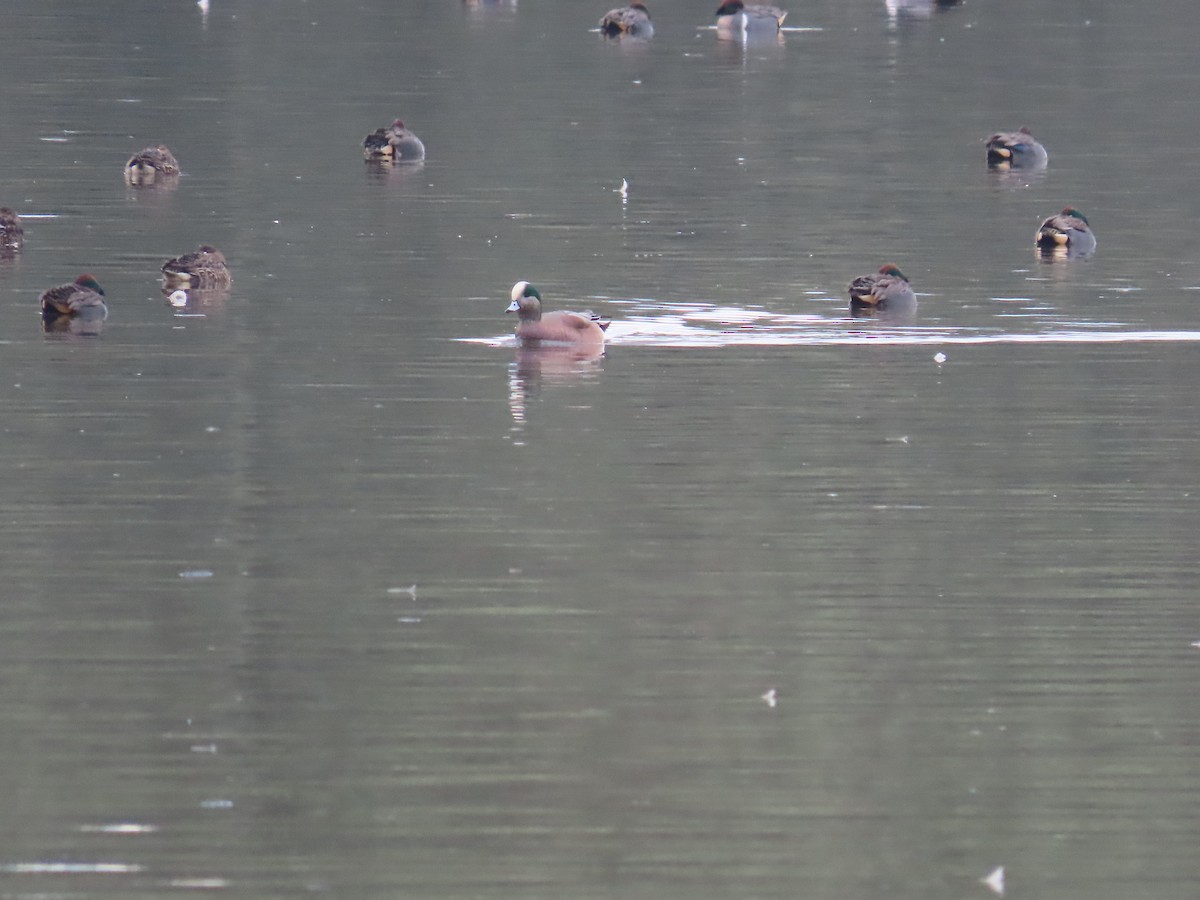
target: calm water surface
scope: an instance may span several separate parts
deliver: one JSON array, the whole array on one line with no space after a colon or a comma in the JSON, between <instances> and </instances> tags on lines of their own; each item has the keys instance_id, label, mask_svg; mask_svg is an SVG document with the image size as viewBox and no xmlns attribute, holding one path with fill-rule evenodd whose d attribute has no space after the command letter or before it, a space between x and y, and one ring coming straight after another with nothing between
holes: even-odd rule
<instances>
[{"instance_id":1,"label":"calm water surface","mask_svg":"<svg viewBox=\"0 0 1200 900\"><path fill-rule=\"evenodd\" d=\"M782 44L723 45L709 29L710 5L656 4L653 42L614 44L589 31L609 4L214 0L207 17L189 0L98 5L12 0L4 13L0 201L26 216L27 249L0 269L0 500L4 602L0 607L0 898L175 896L202 891L236 897L990 897L980 879L1003 864L1010 897L1193 898L1200 873L1197 572L1200 271L1195 111L1200 62L1180 32L1194 24L1193 5L972 0L951 9L879 0L793 4ZM521 277L541 286L548 305L588 306L616 319L603 359L517 352L502 308ZM230 294L172 310L154 278L162 262L205 241L225 249L236 277ZM111 314L99 336L41 333L37 294L86 270L107 288ZM917 317L902 323L845 319L845 283L889 260L902 266L920 295ZM1100 240L1093 259L1043 263L1032 252L1036 224L1070 202L1086 211ZM424 167L370 172L358 158L361 136L401 115L430 151ZM1013 179L985 171L982 138L1025 123L1049 148L1049 169ZM185 170L173 190L129 189L119 173L129 153L163 140Z\"/></svg>"}]
</instances>

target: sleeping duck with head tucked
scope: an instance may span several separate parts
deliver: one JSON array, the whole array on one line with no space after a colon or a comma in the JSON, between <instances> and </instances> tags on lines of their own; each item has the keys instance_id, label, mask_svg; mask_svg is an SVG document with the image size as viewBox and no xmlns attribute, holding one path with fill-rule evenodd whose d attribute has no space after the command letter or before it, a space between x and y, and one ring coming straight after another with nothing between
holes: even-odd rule
<instances>
[{"instance_id":1,"label":"sleeping duck with head tucked","mask_svg":"<svg viewBox=\"0 0 1200 900\"><path fill-rule=\"evenodd\" d=\"M161 268L164 279L168 286L197 288L201 289L229 287L232 280L224 255L214 247L206 244L193 251L167 261Z\"/></svg>"},{"instance_id":2,"label":"sleeping duck with head tucked","mask_svg":"<svg viewBox=\"0 0 1200 900\"><path fill-rule=\"evenodd\" d=\"M606 36L612 38L626 36L647 39L653 36L653 26L647 6L640 2L633 2L629 6L611 9L600 21L600 32Z\"/></svg>"},{"instance_id":3,"label":"sleeping duck with head tucked","mask_svg":"<svg viewBox=\"0 0 1200 900\"><path fill-rule=\"evenodd\" d=\"M1096 239L1085 216L1078 209L1068 206L1059 213L1045 219L1039 227L1035 237L1035 244L1044 255L1063 254L1074 256L1088 256L1096 249Z\"/></svg>"},{"instance_id":4,"label":"sleeping duck with head tucked","mask_svg":"<svg viewBox=\"0 0 1200 900\"><path fill-rule=\"evenodd\" d=\"M853 316L867 316L877 312L904 313L914 311L916 307L916 298L907 277L896 265L887 262L875 273L856 277L849 285L850 311Z\"/></svg>"},{"instance_id":5,"label":"sleeping duck with head tucked","mask_svg":"<svg viewBox=\"0 0 1200 900\"><path fill-rule=\"evenodd\" d=\"M147 147L129 159L124 169L126 180L132 185L142 185L171 180L180 174L180 167L175 157L167 146L160 144Z\"/></svg>"},{"instance_id":6,"label":"sleeping duck with head tucked","mask_svg":"<svg viewBox=\"0 0 1200 900\"><path fill-rule=\"evenodd\" d=\"M986 153L988 166L995 169L1018 168L1041 168L1047 164L1048 155L1043 145L1037 141L1027 127L1022 126L1017 132L998 132L990 136L986 142Z\"/></svg>"},{"instance_id":7,"label":"sleeping duck with head tucked","mask_svg":"<svg viewBox=\"0 0 1200 900\"><path fill-rule=\"evenodd\" d=\"M389 128L380 128L365 137L362 144L364 159L373 162L417 162L425 159L425 148L423 142L411 131L407 128L401 119L396 119Z\"/></svg>"},{"instance_id":8,"label":"sleeping duck with head tucked","mask_svg":"<svg viewBox=\"0 0 1200 900\"><path fill-rule=\"evenodd\" d=\"M73 283L62 285L48 289L39 296L43 321L48 324L65 319L79 319L91 321L103 321L107 315L107 308L104 299L104 291L92 274L82 274Z\"/></svg>"}]
</instances>

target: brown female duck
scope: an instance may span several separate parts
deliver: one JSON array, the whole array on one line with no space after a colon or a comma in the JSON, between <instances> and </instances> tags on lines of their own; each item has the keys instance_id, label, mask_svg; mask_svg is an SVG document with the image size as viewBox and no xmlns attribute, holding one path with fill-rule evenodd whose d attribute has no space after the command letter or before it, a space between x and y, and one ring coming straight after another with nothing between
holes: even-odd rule
<instances>
[{"instance_id":1,"label":"brown female duck","mask_svg":"<svg viewBox=\"0 0 1200 900\"><path fill-rule=\"evenodd\" d=\"M634 2L627 6L610 10L600 21L600 32L609 37L619 37L625 35L642 38L650 38L653 34L653 25L647 8L642 2Z\"/></svg>"},{"instance_id":2,"label":"brown female duck","mask_svg":"<svg viewBox=\"0 0 1200 900\"><path fill-rule=\"evenodd\" d=\"M202 245L197 250L167 261L161 268L165 280L169 286L184 286L202 289L228 287L232 280L224 255L212 245Z\"/></svg>"},{"instance_id":3,"label":"brown female duck","mask_svg":"<svg viewBox=\"0 0 1200 900\"><path fill-rule=\"evenodd\" d=\"M179 164L169 148L162 144L147 147L130 158L125 167L126 180L130 183L136 185L153 183L157 180L171 178L180 174Z\"/></svg>"}]
</instances>

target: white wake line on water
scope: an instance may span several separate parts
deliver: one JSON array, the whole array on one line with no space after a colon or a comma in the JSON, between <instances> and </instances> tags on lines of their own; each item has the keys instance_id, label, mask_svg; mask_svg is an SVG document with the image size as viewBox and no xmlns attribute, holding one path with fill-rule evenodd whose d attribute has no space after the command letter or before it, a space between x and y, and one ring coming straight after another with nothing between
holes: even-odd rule
<instances>
[{"instance_id":1,"label":"white wake line on water","mask_svg":"<svg viewBox=\"0 0 1200 900\"><path fill-rule=\"evenodd\" d=\"M781 333L777 332L706 332L693 330L689 333L640 333L615 329L610 327L606 344L613 347L638 346L693 348L753 346L797 346L838 344L861 345L867 344L906 345L1081 343L1088 344L1141 343L1200 343L1200 331L1053 332L1024 334L1004 333L984 334L862 329L841 332L821 331ZM516 347L516 340L511 334L497 337L457 338L461 342L497 347Z\"/></svg>"},{"instance_id":2,"label":"white wake line on water","mask_svg":"<svg viewBox=\"0 0 1200 900\"><path fill-rule=\"evenodd\" d=\"M786 33L797 33L820 32L824 31L824 27L818 26L792 26L784 25L779 27L778 31ZM696 31L718 31L717 25L702 25L696 27ZM768 37L770 34L769 29L763 33L763 37ZM599 29L592 29L598 32Z\"/></svg>"}]
</instances>

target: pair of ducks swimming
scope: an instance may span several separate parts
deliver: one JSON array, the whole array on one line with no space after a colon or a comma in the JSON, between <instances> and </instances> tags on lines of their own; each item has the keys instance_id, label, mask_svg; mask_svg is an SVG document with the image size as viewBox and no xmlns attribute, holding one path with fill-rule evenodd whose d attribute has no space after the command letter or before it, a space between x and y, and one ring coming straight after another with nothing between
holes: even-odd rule
<instances>
[{"instance_id":1,"label":"pair of ducks swimming","mask_svg":"<svg viewBox=\"0 0 1200 900\"><path fill-rule=\"evenodd\" d=\"M780 30L787 13L778 7L766 5L747 5L741 0L730 0L721 5L716 12L716 26L719 34L729 36L751 32L774 33ZM642 2L634 2L628 6L610 10L600 21L600 31L611 38L626 35L631 37L648 38L653 36L653 24L647 7Z\"/></svg>"},{"instance_id":2,"label":"pair of ducks swimming","mask_svg":"<svg viewBox=\"0 0 1200 900\"><path fill-rule=\"evenodd\" d=\"M417 161L425 159L425 148L421 140L407 128L401 119L396 119L390 127L377 129L362 141L364 157L369 160L388 161ZM130 158L125 167L125 175L128 182L137 185L168 181L178 176L181 170L178 161L166 145L160 144L147 147Z\"/></svg>"},{"instance_id":3,"label":"pair of ducks swimming","mask_svg":"<svg viewBox=\"0 0 1200 900\"><path fill-rule=\"evenodd\" d=\"M99 322L108 316L104 290L92 274L82 274L72 283L50 288L39 295L43 321L48 325L65 318ZM165 288L208 290L228 288L232 280L225 258L219 250L209 245L202 245L197 250L169 260L161 267Z\"/></svg>"},{"instance_id":4,"label":"pair of ducks swimming","mask_svg":"<svg viewBox=\"0 0 1200 900\"><path fill-rule=\"evenodd\" d=\"M1085 216L1076 208L1068 206L1059 213L1046 219L1039 227L1035 237L1035 244L1044 251L1065 251L1074 255L1090 255L1096 248L1096 239ZM999 132L989 137L986 144L988 166L994 169L1043 169L1048 163L1048 153L1025 126L1014 132Z\"/></svg>"},{"instance_id":5,"label":"pair of ducks swimming","mask_svg":"<svg viewBox=\"0 0 1200 900\"><path fill-rule=\"evenodd\" d=\"M610 322L591 312L555 311L543 313L540 291L527 281L518 281L511 290L511 301L505 312L517 312L519 320L514 333L524 347L536 347L547 345L597 348L603 345ZM897 310L915 306L915 296L907 279L899 268L892 264L885 264L877 273L854 278L849 287L851 312L862 315L869 310Z\"/></svg>"}]
</instances>

